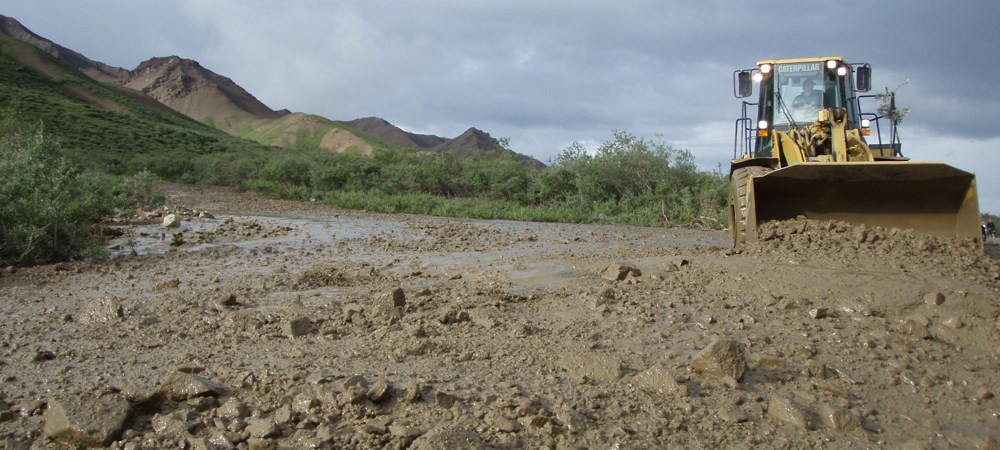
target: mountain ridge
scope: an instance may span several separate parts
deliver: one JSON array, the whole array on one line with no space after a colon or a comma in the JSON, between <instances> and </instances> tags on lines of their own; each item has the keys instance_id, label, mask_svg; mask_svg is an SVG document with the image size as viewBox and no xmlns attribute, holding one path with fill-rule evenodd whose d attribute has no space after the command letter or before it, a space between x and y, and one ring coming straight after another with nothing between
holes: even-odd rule
<instances>
[{"instance_id":1,"label":"mountain ridge","mask_svg":"<svg viewBox=\"0 0 1000 450\"><path fill-rule=\"evenodd\" d=\"M273 110L229 78L205 68L197 61L176 56L154 57L142 62L131 70L112 66L96 61L34 33L14 18L0 15L0 33L31 45L100 82L115 84L143 93L151 99L191 118L238 137L250 139L262 144L283 147L311 145L324 150L338 152L353 148L369 154L372 148L365 135L397 147L451 154L459 158L468 158L480 153L499 150L511 152L540 164L537 160L505 148L487 133L472 127L454 139L408 132L378 117L339 121L308 113L292 113L286 109Z\"/></svg>"}]
</instances>

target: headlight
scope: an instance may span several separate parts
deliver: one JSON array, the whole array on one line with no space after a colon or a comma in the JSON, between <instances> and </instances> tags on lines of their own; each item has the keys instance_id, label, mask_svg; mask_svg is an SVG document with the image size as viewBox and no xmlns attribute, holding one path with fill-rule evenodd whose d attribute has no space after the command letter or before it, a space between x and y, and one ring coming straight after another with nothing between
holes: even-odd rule
<instances>
[{"instance_id":1,"label":"headlight","mask_svg":"<svg viewBox=\"0 0 1000 450\"><path fill-rule=\"evenodd\" d=\"M761 73L767 74L771 71L772 67L770 64L762 64L759 68Z\"/></svg>"},{"instance_id":2,"label":"headlight","mask_svg":"<svg viewBox=\"0 0 1000 450\"><path fill-rule=\"evenodd\" d=\"M863 119L862 118L861 123L862 128L869 128L871 124L871 123L870 119Z\"/></svg>"},{"instance_id":3,"label":"headlight","mask_svg":"<svg viewBox=\"0 0 1000 450\"><path fill-rule=\"evenodd\" d=\"M763 74L760 72L755 72L752 77L753 81L758 83L762 81L763 77Z\"/></svg>"},{"instance_id":4,"label":"headlight","mask_svg":"<svg viewBox=\"0 0 1000 450\"><path fill-rule=\"evenodd\" d=\"M845 76L848 72L848 71L847 67L843 66L841 66L837 68L837 74L840 76Z\"/></svg>"},{"instance_id":5,"label":"headlight","mask_svg":"<svg viewBox=\"0 0 1000 450\"><path fill-rule=\"evenodd\" d=\"M837 67L838 66L838 62L835 60L830 60L826 61L826 67L831 70Z\"/></svg>"},{"instance_id":6,"label":"headlight","mask_svg":"<svg viewBox=\"0 0 1000 450\"><path fill-rule=\"evenodd\" d=\"M758 129L767 129L769 124L768 123L766 120L759 120L757 126L758 124Z\"/></svg>"}]
</instances>

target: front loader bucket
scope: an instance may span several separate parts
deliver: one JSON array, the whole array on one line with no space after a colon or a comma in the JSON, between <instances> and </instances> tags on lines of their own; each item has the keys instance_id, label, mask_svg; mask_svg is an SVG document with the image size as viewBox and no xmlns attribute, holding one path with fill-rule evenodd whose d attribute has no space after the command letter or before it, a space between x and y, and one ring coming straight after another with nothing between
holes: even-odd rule
<instances>
[{"instance_id":1,"label":"front loader bucket","mask_svg":"<svg viewBox=\"0 0 1000 450\"><path fill-rule=\"evenodd\" d=\"M888 161L884 162L799 163L753 178L748 192L747 225L749 238L756 237L758 224L768 221L793 219L802 215L809 219L843 221L857 225L877 226L885 228L895 227L943 237L981 239L978 199L974 175L939 162Z\"/></svg>"}]
</instances>

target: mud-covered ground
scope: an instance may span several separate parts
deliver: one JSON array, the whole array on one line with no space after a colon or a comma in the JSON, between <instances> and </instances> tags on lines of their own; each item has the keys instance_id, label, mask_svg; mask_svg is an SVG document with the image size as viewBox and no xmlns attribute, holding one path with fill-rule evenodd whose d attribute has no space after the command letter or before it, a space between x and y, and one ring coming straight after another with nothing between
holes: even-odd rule
<instances>
[{"instance_id":1,"label":"mud-covered ground","mask_svg":"<svg viewBox=\"0 0 1000 450\"><path fill-rule=\"evenodd\" d=\"M111 260L0 270L0 439L7 448L61 448L86 444L116 448L720 448L996 448L1000 432L1000 302L1000 267L977 246L886 230L802 221L764 227L760 242L739 253L730 252L726 233L670 229L461 220L332 210L316 204L280 202L222 189L164 186L181 227L163 229L161 213L149 213L146 225L119 226Z\"/></svg>"}]
</instances>

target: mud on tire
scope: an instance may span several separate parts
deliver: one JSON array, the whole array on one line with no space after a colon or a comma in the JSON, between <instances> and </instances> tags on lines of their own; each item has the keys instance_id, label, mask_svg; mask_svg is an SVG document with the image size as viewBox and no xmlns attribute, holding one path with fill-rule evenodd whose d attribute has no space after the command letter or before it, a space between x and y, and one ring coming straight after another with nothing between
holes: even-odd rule
<instances>
[{"instance_id":1,"label":"mud on tire","mask_svg":"<svg viewBox=\"0 0 1000 450\"><path fill-rule=\"evenodd\" d=\"M730 182L731 186L730 193L729 211L731 243L733 248L742 248L746 242L748 205L748 184L751 178L763 175L772 171L770 167L754 166L749 166L735 169L730 176Z\"/></svg>"}]
</instances>

